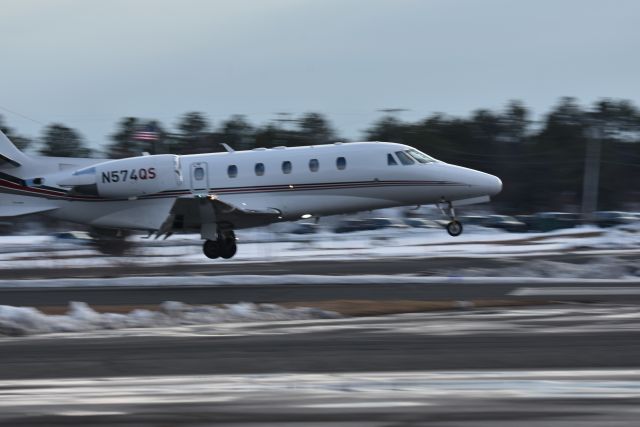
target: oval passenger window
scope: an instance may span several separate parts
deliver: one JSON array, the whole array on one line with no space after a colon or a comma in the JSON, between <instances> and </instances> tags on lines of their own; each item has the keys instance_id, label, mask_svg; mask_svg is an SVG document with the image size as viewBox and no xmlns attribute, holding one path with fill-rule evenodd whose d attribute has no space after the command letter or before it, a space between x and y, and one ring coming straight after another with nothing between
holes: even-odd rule
<instances>
[{"instance_id":1,"label":"oval passenger window","mask_svg":"<svg viewBox=\"0 0 640 427\"><path fill-rule=\"evenodd\" d=\"M284 174L290 174L292 170L292 165L290 161L284 161L282 164L282 170Z\"/></svg>"},{"instance_id":2,"label":"oval passenger window","mask_svg":"<svg viewBox=\"0 0 640 427\"><path fill-rule=\"evenodd\" d=\"M204 170L202 167L198 167L194 169L194 176L195 180L199 180L197 181L203 180L204 176Z\"/></svg>"}]
</instances>

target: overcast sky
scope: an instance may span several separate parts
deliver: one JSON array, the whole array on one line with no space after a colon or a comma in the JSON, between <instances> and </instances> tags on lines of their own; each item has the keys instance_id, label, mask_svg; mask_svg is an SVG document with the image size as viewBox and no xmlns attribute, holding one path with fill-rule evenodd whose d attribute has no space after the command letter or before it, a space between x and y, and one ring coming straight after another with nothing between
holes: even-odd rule
<instances>
[{"instance_id":1,"label":"overcast sky","mask_svg":"<svg viewBox=\"0 0 640 427\"><path fill-rule=\"evenodd\" d=\"M94 148L106 143L120 117L133 116L158 119L172 127L186 111L202 111L216 124L233 114L246 114L256 125L273 119L276 112L304 113L311 110L325 113L343 137L355 139L379 116L378 109L395 107L411 109L399 116L410 121L438 112L461 116L477 108L501 108L509 99L521 99L538 114L546 111L560 96L574 96L586 104L602 97L626 98L640 105L640 0L621 0L173 0L0 0L0 112L11 127L28 136L39 136L44 123L61 122L78 129Z\"/></svg>"}]
</instances>

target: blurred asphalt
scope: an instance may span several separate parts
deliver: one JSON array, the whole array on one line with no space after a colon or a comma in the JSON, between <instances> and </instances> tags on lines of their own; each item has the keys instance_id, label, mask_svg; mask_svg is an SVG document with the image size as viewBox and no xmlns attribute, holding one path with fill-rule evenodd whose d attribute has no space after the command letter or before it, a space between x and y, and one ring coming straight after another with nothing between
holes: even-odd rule
<instances>
[{"instance_id":1,"label":"blurred asphalt","mask_svg":"<svg viewBox=\"0 0 640 427\"><path fill-rule=\"evenodd\" d=\"M603 255L574 253L576 254L554 254L531 256L497 258L467 257L419 257L377 258L369 260L283 260L264 262L238 262L219 260L209 260L203 257L202 262L195 264L185 264L179 263L147 266L141 265L129 265L125 262L105 267L87 267L0 269L0 279L35 279L80 278L135 276L171 276L251 274L257 275L304 274L317 275L408 274L424 276L447 274L455 275L456 270L472 268L489 268L512 267L536 260L546 260L579 264L586 264L594 260L602 259ZM615 254L617 260L640 260L640 253Z\"/></svg>"},{"instance_id":2,"label":"blurred asphalt","mask_svg":"<svg viewBox=\"0 0 640 427\"><path fill-rule=\"evenodd\" d=\"M637 367L640 359L640 331L608 331L591 333L559 331L553 334L527 333L488 334L484 333L447 336L424 335L372 327L363 322L325 331L321 325L294 333L241 336L189 336L147 336L94 338L73 336L61 336L3 340L0 356L0 379L77 378L109 376L231 374L253 374L307 372L365 372L431 370L492 369L551 369L624 368Z\"/></svg>"},{"instance_id":3,"label":"blurred asphalt","mask_svg":"<svg viewBox=\"0 0 640 427\"><path fill-rule=\"evenodd\" d=\"M193 304L213 304L243 302L280 302L346 300L494 300L499 299L581 301L640 301L640 293L611 292L623 286L618 283L602 280L587 285L593 290L588 294L580 294L579 289L585 286L579 279L569 283L559 281L533 285L522 279L483 284L466 283L455 276L455 271L460 269L512 267L525 264L532 259L511 257L503 259L464 258L398 258L346 261L304 261L273 263L232 263L208 262L192 265L181 264L147 267L121 265L110 267L67 268L63 269L0 270L0 279L6 280L82 278L100 278L148 276L176 276L176 285L172 287L153 288L147 287L105 287L27 288L0 288L0 305L41 306L65 306L71 301L80 301L96 305L140 305L157 304L167 301L178 301ZM396 274L422 276L445 275L439 284L388 284L384 283L352 284L313 284L254 286L249 284L217 286L190 286L190 276L236 275L276 275L287 274L347 276L354 275ZM599 256L595 255L550 255L548 260L586 265ZM545 294L545 289L574 288L579 292ZM533 295L517 295L522 289L533 287L539 290ZM632 261L638 259L638 254L630 254L626 258ZM628 283L625 288L636 287L638 283Z\"/></svg>"},{"instance_id":4,"label":"blurred asphalt","mask_svg":"<svg viewBox=\"0 0 640 427\"><path fill-rule=\"evenodd\" d=\"M551 301L602 302L640 302L640 281L622 284L604 280L585 284L580 281L566 282L528 283L524 280L513 280L482 284L445 280L440 283L410 284L397 283L333 284L239 285L189 286L189 278L183 278L175 286L161 287L101 287L29 288L12 288L0 289L0 305L47 307L66 307L71 301L80 301L96 306L125 306L129 307L155 305L167 301L177 301L190 304L223 304L243 302L264 303L278 303L356 300L379 301L502 301L506 300L543 302ZM589 290L588 294L583 293L586 286Z\"/></svg>"},{"instance_id":5,"label":"blurred asphalt","mask_svg":"<svg viewBox=\"0 0 640 427\"><path fill-rule=\"evenodd\" d=\"M580 282L533 285L517 280L508 283L471 284L446 282L438 284L291 285L249 286L243 285L185 288L0 289L0 304L61 306L72 300L105 305L155 304L167 300L201 304L248 302L316 301L342 299L379 300L472 300L516 298L541 298L545 295L513 296L514 291L534 287L540 291L569 289L569 294L548 296L552 300L625 302L623 316L616 316L618 306L612 306L606 315L589 319L588 310L598 311L599 305L580 305L588 314L572 315L538 313L536 308L522 308L523 317L505 323L502 309L480 311L475 319L463 317L475 310L444 312L437 320L424 314L252 325L249 333L240 329L172 328L153 333L144 330L106 332L99 338L87 333L0 339L0 381L18 381L13 385L0 386L0 393L13 398L25 392L25 409L15 407L0 416L0 425L136 425L144 426L171 425L313 425L388 426L411 425L466 426L609 425L637 425L634 410L640 402L636 397L594 395L519 399L508 391L494 390L460 398L454 391L448 397L396 402L379 396L377 404L341 389L331 402L310 400L296 392L276 398L272 393L257 391L236 401L209 400L200 392L178 396L161 404L132 403L153 390L134 388L113 396L108 387L95 389L99 396L110 396L112 403L77 405L70 394L66 404L28 403L27 390L34 386L20 381L43 379L241 374L246 375L322 373L414 372L480 370L539 372L544 369L571 372L582 369L637 369L640 358L640 336L633 304L638 283L589 283L590 295L579 294L586 286ZM126 267L64 271L3 271L3 278L53 277L105 277L172 273L187 284L190 274L327 274L411 274L429 276L447 269L514 265L527 260L439 259L423 258L367 261L183 265L131 271ZM591 257L576 256L562 259L567 262L588 263ZM537 385L541 391L553 389L554 377ZM632 390L640 390L640 382L633 380L624 385ZM251 376L242 385L250 388ZM485 325L483 317L495 319Z\"/></svg>"},{"instance_id":6,"label":"blurred asphalt","mask_svg":"<svg viewBox=\"0 0 640 427\"><path fill-rule=\"evenodd\" d=\"M458 314L451 312L451 323L421 315L250 325L248 330L229 330L217 336L215 331L174 329L156 337L139 330L134 336L120 337L115 333L98 339L78 334L1 340L0 365L0 397L20 401L0 411L0 426L124 425L128 426L203 425L300 426L311 425L388 426L535 426L636 425L640 391L640 381L617 373L620 368L637 368L640 357L640 335L633 321L627 325L619 319L606 322L601 316L586 322L586 313L564 319L561 313L536 314L535 309L528 309L530 319L516 318L501 331L501 311L484 311L494 324L494 328L477 318L478 333L466 318L457 323L462 329L453 328ZM394 373L454 372L477 370L480 376L469 376L464 384L428 381L403 393L402 381L393 382ZM314 390L296 382L297 373L328 374L330 379L343 372L351 379L345 386ZM582 392L562 383L562 374L581 379L580 369L599 369L618 378L583 379ZM482 373L486 370L501 372L524 372L523 380L495 382L492 389L482 390ZM149 375L168 378L164 393L155 385L126 385L114 390L106 377L140 381ZM363 394L358 385L370 372L390 374L391 381L374 383L374 392ZM241 375L228 393L216 391L216 375ZM263 375L273 375L284 391L259 388ZM210 379L211 385L190 384L189 378ZM54 379L76 378L81 382L66 384ZM594 330L581 329L581 324L590 322ZM528 323L531 330L519 330L521 322ZM47 386L36 385L48 378L54 380Z\"/></svg>"}]
</instances>

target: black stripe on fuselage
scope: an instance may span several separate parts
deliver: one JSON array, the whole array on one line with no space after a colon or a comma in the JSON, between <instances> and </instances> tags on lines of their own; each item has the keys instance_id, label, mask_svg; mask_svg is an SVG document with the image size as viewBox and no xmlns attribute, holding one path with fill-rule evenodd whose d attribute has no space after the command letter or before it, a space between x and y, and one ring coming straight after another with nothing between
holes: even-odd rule
<instances>
[{"instance_id":1,"label":"black stripe on fuselage","mask_svg":"<svg viewBox=\"0 0 640 427\"><path fill-rule=\"evenodd\" d=\"M229 187L212 188L208 191L213 194L223 194L277 192L306 191L317 190L355 188L385 187L398 186L445 186L449 187L454 186L467 186L464 184L448 181L353 181L349 182L310 183L306 184L284 184L263 186ZM158 197L166 195L174 195L189 194L191 190L169 190L155 195L151 195L146 197Z\"/></svg>"}]
</instances>

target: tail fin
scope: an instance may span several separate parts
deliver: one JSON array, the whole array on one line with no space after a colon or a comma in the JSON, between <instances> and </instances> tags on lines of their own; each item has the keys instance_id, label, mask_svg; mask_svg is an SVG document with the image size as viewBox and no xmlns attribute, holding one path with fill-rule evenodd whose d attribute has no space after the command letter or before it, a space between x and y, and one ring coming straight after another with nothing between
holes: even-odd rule
<instances>
[{"instance_id":1,"label":"tail fin","mask_svg":"<svg viewBox=\"0 0 640 427\"><path fill-rule=\"evenodd\" d=\"M0 168L11 167L19 167L23 165L29 161L29 158L23 153L0 131Z\"/></svg>"}]
</instances>

